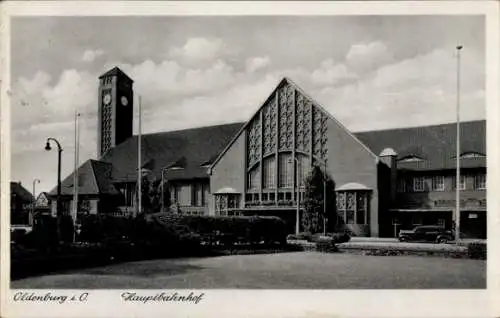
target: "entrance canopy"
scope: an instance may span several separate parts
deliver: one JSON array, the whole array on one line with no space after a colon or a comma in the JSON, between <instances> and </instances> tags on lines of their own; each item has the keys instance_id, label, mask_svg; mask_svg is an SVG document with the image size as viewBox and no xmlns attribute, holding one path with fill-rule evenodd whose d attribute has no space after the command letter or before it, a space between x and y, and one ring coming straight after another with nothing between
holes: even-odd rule
<instances>
[{"instance_id":1,"label":"entrance canopy","mask_svg":"<svg viewBox=\"0 0 500 318\"><path fill-rule=\"evenodd\" d=\"M240 192L234 189L235 188L227 187L223 187L215 192L214 194L240 194Z\"/></svg>"},{"instance_id":2,"label":"entrance canopy","mask_svg":"<svg viewBox=\"0 0 500 318\"><path fill-rule=\"evenodd\" d=\"M364 190L373 190L363 184L354 182L350 182L343 185L336 189L336 191L347 191Z\"/></svg>"}]
</instances>

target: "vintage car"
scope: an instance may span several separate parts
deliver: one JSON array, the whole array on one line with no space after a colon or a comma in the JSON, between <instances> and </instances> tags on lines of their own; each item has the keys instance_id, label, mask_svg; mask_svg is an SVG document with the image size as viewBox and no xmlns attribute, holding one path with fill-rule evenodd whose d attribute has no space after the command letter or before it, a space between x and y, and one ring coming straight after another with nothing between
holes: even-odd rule
<instances>
[{"instance_id":1,"label":"vintage car","mask_svg":"<svg viewBox=\"0 0 500 318\"><path fill-rule=\"evenodd\" d=\"M427 225L425 226L417 226L411 230L401 230L398 235L399 241L404 242L425 242L442 243L446 243L453 240L454 235L452 231L446 229L440 226Z\"/></svg>"}]
</instances>

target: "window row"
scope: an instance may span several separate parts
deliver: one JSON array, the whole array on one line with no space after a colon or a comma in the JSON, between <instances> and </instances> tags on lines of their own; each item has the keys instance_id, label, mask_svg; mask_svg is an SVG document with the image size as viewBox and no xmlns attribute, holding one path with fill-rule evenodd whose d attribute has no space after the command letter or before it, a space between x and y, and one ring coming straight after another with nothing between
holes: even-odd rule
<instances>
[{"instance_id":1,"label":"window row","mask_svg":"<svg viewBox=\"0 0 500 318\"><path fill-rule=\"evenodd\" d=\"M179 185L175 185L171 186L171 190L170 194L172 203L175 202L182 206L207 206L207 198L209 194L209 188L207 184L197 183L198 184Z\"/></svg>"},{"instance_id":2,"label":"window row","mask_svg":"<svg viewBox=\"0 0 500 318\"><path fill-rule=\"evenodd\" d=\"M259 194L257 193L247 193L245 197L245 202L252 202L250 203L257 202L268 202L273 201L271 202L280 201L291 201L295 200L296 194L297 193L291 192L278 192L277 195L273 192L267 193L263 192L265 193L262 193L262 199L259 198ZM299 191L300 201L304 200L304 193L302 190L300 193Z\"/></svg>"},{"instance_id":3,"label":"window row","mask_svg":"<svg viewBox=\"0 0 500 318\"><path fill-rule=\"evenodd\" d=\"M451 181L451 188L456 190L456 177L434 176L430 177L419 176L411 178L400 178L398 181L398 186L397 191L401 193L410 192L439 191L445 191L447 187L446 186L446 181ZM473 177L473 190L486 190L486 174L480 174L478 175L471 176L465 175L460 175L460 181L459 186L460 190L464 190L468 189L467 183L469 178Z\"/></svg>"},{"instance_id":4,"label":"window row","mask_svg":"<svg viewBox=\"0 0 500 318\"><path fill-rule=\"evenodd\" d=\"M261 183L263 189L275 189L278 183L278 188L292 188L293 186L294 175L296 171L294 166L298 163L299 174L298 177L299 178L298 183L302 186L305 179L311 170L310 159L304 156L298 156L294 160L291 154L280 154L278 158L278 165L274 156L265 158L262 164L262 181L258 165L248 173L247 186L249 190L253 190L258 189Z\"/></svg>"}]
</instances>

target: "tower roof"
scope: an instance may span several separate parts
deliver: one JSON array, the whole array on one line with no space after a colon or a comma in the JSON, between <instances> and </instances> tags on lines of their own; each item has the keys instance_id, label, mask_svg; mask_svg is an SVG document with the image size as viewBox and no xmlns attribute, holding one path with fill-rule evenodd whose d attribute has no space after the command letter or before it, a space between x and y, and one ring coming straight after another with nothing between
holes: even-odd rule
<instances>
[{"instance_id":1,"label":"tower roof","mask_svg":"<svg viewBox=\"0 0 500 318\"><path fill-rule=\"evenodd\" d=\"M99 75L99 79L104 78L102 77L117 76L124 77L128 79L129 81L133 82L133 80L118 67L116 65L115 67L109 70L100 76Z\"/></svg>"}]
</instances>

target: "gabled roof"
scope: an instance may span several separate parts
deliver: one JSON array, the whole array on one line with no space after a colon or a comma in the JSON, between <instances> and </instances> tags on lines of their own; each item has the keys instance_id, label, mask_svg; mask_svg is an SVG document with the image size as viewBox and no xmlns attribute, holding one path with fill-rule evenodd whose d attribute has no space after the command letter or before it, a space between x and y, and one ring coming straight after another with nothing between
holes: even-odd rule
<instances>
[{"instance_id":1,"label":"gabled roof","mask_svg":"<svg viewBox=\"0 0 500 318\"><path fill-rule=\"evenodd\" d=\"M104 78L102 77L117 76L123 77L125 78L132 82L134 81L119 68L118 67L114 67L106 72L100 76L99 75L99 79Z\"/></svg>"},{"instance_id":2,"label":"gabled roof","mask_svg":"<svg viewBox=\"0 0 500 318\"><path fill-rule=\"evenodd\" d=\"M290 78L284 77L276 86L274 89L259 106L254 112L252 116L242 125L239 131L235 134L230 142L226 146L221 153L220 152L213 161L211 165L213 167L224 155L228 151L232 145L238 138L245 129L259 113L261 110L267 103L276 93L282 86L287 84L291 86L294 90L300 93L303 97L307 99L318 109L325 114L328 118L334 122L357 142L372 156L376 158L378 157L365 145L349 130L319 103L303 90L294 82Z\"/></svg>"},{"instance_id":3,"label":"gabled roof","mask_svg":"<svg viewBox=\"0 0 500 318\"><path fill-rule=\"evenodd\" d=\"M456 123L449 123L439 125L415 127L363 132L356 133L356 136L371 149L375 153L379 153L385 148L389 147L395 150L398 155L398 159L413 157L421 158L421 161L398 162L398 169L421 170L433 170L452 169L456 168ZM463 122L460 125L461 134L460 141L461 154L469 153L486 154L486 120ZM471 157L461 159L461 167L465 168L482 167L486 167L486 157L477 156Z\"/></svg>"},{"instance_id":4,"label":"gabled roof","mask_svg":"<svg viewBox=\"0 0 500 318\"><path fill-rule=\"evenodd\" d=\"M24 202L32 202L34 199L33 195L25 188L24 188L20 182L10 182L11 196L15 196L19 198Z\"/></svg>"},{"instance_id":5,"label":"gabled roof","mask_svg":"<svg viewBox=\"0 0 500 318\"><path fill-rule=\"evenodd\" d=\"M242 127L243 123L234 123L221 125L142 135L142 146L141 159L142 163L147 165L156 178L161 178L161 172L163 168L175 166L179 169L166 170L165 177L169 180L176 180L208 177L207 168L203 166L207 161L211 162L216 155L221 152L238 130ZM113 165L112 177L114 182L128 182L135 181L137 177L137 136L133 136L122 143L111 149L100 160Z\"/></svg>"},{"instance_id":6,"label":"gabled roof","mask_svg":"<svg viewBox=\"0 0 500 318\"><path fill-rule=\"evenodd\" d=\"M118 193L112 183L112 167L110 164L90 159L83 163L78 169L78 194L81 195L114 194ZM61 195L73 195L74 187L73 172L61 182ZM49 196L53 196L57 195L57 186L49 192Z\"/></svg>"}]
</instances>

